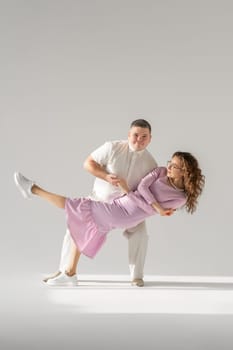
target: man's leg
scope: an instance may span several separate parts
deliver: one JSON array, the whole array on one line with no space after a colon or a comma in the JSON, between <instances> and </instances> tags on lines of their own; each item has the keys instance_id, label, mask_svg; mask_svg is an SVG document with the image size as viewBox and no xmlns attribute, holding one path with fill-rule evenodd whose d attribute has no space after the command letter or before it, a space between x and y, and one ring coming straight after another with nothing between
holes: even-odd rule
<instances>
[{"instance_id":1,"label":"man's leg","mask_svg":"<svg viewBox=\"0 0 233 350\"><path fill-rule=\"evenodd\" d=\"M129 263L130 275L132 283L138 286L144 286L143 279L144 273L143 273L148 243L148 238L145 221L135 227L125 230L124 234L128 239L128 253Z\"/></svg>"}]
</instances>

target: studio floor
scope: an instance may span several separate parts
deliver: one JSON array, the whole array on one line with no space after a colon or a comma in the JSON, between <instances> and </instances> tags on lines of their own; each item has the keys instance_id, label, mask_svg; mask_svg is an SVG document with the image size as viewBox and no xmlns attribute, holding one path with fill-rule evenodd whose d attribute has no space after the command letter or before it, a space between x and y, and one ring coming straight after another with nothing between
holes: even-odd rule
<instances>
[{"instance_id":1,"label":"studio floor","mask_svg":"<svg viewBox=\"0 0 233 350\"><path fill-rule=\"evenodd\" d=\"M49 287L41 282L43 275L34 276L29 279L5 281L3 291L1 295L1 307L0 348L5 350L10 349L146 349L167 349L224 350L233 348L233 278L229 277L167 276L145 276L145 286L141 288L131 286L127 276L111 275L80 275L78 287Z\"/></svg>"}]
</instances>

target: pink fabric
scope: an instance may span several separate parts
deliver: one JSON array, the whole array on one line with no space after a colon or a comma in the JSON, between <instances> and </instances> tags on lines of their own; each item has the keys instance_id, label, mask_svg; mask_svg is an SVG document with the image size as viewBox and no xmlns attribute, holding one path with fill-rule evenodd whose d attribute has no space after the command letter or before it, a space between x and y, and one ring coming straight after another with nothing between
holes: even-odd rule
<instances>
[{"instance_id":1,"label":"pink fabric","mask_svg":"<svg viewBox=\"0 0 233 350\"><path fill-rule=\"evenodd\" d=\"M79 251L89 257L94 257L99 250L106 239L106 235L100 234L98 228L92 218L90 207L91 205L91 200L84 198L77 199L67 199L65 208L67 217L67 225L70 231L72 237Z\"/></svg>"},{"instance_id":2,"label":"pink fabric","mask_svg":"<svg viewBox=\"0 0 233 350\"><path fill-rule=\"evenodd\" d=\"M93 258L106 240L106 236L109 231L115 228L127 228L134 227L148 217L157 213L151 206L152 201L157 201L165 208L180 208L186 201L185 193L171 187L167 182L166 169L161 167L155 169L143 178L139 185L137 190L129 193L129 195L120 197L116 199L111 203L106 203L92 200L88 198L67 199L65 207L67 219L67 224L73 239L79 251L89 257Z\"/></svg>"}]
</instances>

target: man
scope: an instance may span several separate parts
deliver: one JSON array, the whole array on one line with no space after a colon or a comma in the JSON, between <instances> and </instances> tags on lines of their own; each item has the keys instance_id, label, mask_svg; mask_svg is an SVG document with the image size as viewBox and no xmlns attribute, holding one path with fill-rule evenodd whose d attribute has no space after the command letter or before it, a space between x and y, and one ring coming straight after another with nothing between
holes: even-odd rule
<instances>
[{"instance_id":1,"label":"man","mask_svg":"<svg viewBox=\"0 0 233 350\"><path fill-rule=\"evenodd\" d=\"M84 163L84 168L89 172L96 177L91 198L100 201L110 202L123 193L118 185L120 178L125 178L130 189L135 189L140 179L158 165L152 155L146 149L151 140L151 126L145 119L137 119L131 123L128 135L128 140L107 142L98 148L88 156ZM145 221L135 227L125 230L124 234L128 241L128 253L131 284L141 287L144 285L143 276L143 272L147 248L148 238ZM43 280L49 285L59 286L72 285L77 285L77 280L76 271L79 254L70 236L69 230L67 231L63 243L60 265L59 270L56 274Z\"/></svg>"}]
</instances>

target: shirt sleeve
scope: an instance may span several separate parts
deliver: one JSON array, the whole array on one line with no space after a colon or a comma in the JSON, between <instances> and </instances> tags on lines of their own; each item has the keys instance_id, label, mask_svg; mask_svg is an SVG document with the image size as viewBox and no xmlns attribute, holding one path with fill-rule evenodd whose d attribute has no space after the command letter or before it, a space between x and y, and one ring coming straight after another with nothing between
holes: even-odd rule
<instances>
[{"instance_id":1,"label":"shirt sleeve","mask_svg":"<svg viewBox=\"0 0 233 350\"><path fill-rule=\"evenodd\" d=\"M109 140L107 143L106 141L103 145L99 147L91 153L91 157L92 157L94 161L102 166L105 166L108 162L109 159L112 152L113 145L112 144Z\"/></svg>"},{"instance_id":2,"label":"shirt sleeve","mask_svg":"<svg viewBox=\"0 0 233 350\"><path fill-rule=\"evenodd\" d=\"M147 203L151 205L152 203L157 202L156 198L154 196L149 187L158 179L161 172L162 167L156 167L158 168L154 169L144 177L142 179L139 184L137 189L140 195L144 198Z\"/></svg>"}]
</instances>

